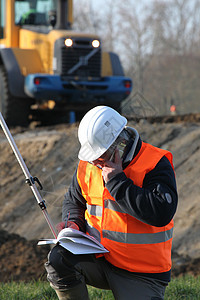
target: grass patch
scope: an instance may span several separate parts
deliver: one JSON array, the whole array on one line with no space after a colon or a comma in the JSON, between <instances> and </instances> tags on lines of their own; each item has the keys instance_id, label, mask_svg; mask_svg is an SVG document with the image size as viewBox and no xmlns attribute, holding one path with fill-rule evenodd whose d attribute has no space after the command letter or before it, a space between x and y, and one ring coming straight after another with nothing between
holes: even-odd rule
<instances>
[{"instance_id":1,"label":"grass patch","mask_svg":"<svg viewBox=\"0 0 200 300\"><path fill-rule=\"evenodd\" d=\"M58 299L54 290L50 287L48 282L44 281L35 281L27 283L21 282L0 283L0 299L3 300L56 300ZM169 285L166 290L165 296L165 300L184 300L182 299L191 300L200 300L200 277L195 277L187 275L187 276L172 279L171 283ZM114 300L114 298L111 291L101 290L92 287L88 287L90 299L93 300Z\"/></svg>"},{"instance_id":2,"label":"grass patch","mask_svg":"<svg viewBox=\"0 0 200 300\"><path fill-rule=\"evenodd\" d=\"M199 300L200 298L200 276L196 277L190 276L191 275L187 275L182 277L172 279L172 280L167 289L166 288L165 300L173 300L171 299L180 300L184 299L191 300Z\"/></svg>"}]
</instances>

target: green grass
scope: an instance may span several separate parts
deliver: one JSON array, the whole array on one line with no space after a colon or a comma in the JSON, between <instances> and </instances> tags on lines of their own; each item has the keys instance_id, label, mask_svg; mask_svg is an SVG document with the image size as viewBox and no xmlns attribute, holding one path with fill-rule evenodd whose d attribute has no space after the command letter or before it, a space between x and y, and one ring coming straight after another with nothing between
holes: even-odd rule
<instances>
[{"instance_id":1,"label":"green grass","mask_svg":"<svg viewBox=\"0 0 200 300\"><path fill-rule=\"evenodd\" d=\"M15 282L7 283L0 283L0 299L3 300L56 300L58 299L53 289L50 287L48 282L44 281L34 281L36 282L25 283L23 282L19 283ZM200 277L193 277L188 275L183 277L173 279L167 288L165 296L165 300L180 300L184 299L191 300L200 300ZM113 300L114 298L111 291L100 290L90 287L88 287L90 298L92 300Z\"/></svg>"}]
</instances>

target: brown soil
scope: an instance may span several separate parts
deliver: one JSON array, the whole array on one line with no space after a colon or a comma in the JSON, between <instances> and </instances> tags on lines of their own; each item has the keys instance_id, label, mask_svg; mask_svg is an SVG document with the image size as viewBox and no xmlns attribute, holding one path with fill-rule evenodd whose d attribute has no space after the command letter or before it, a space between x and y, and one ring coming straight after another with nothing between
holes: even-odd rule
<instances>
[{"instance_id":1,"label":"brown soil","mask_svg":"<svg viewBox=\"0 0 200 300\"><path fill-rule=\"evenodd\" d=\"M50 248L46 246L40 247L37 246L37 241L28 241L16 234L10 234L6 231L0 229L0 261L1 267L0 278L0 282L6 282L11 280L18 281L27 281L46 278L44 264L47 259L47 255L50 249Z\"/></svg>"},{"instance_id":2,"label":"brown soil","mask_svg":"<svg viewBox=\"0 0 200 300\"><path fill-rule=\"evenodd\" d=\"M200 276L200 220L199 216L200 208L199 168L200 154L200 128L199 124L200 118L199 113L183 116L156 117L149 119L131 119L128 125L136 127L143 139L155 145L169 150L173 153L179 196L179 204L175 219L175 226L173 248L173 277L188 273ZM0 262L1 268L0 281L7 281L11 279L28 281L32 279L46 278L44 266L49 249L45 246L37 246L37 241L42 238L51 238L52 234L35 199L31 190L25 183L25 178L3 132L0 130L0 222L1 226L0 235ZM22 156L32 176L37 176L43 184L43 190L39 191L46 202L48 211L54 224L60 222L63 196L69 186L77 161L77 155L79 148L77 137L77 124L71 125L63 124L45 127L36 127L32 125L28 128L12 128L11 132Z\"/></svg>"}]
</instances>

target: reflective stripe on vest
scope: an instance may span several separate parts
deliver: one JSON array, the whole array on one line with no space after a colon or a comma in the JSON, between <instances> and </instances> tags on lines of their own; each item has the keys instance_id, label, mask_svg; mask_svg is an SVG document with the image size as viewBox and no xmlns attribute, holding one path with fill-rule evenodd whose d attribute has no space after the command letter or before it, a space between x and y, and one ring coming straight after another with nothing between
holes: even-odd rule
<instances>
[{"instance_id":1,"label":"reflective stripe on vest","mask_svg":"<svg viewBox=\"0 0 200 300\"><path fill-rule=\"evenodd\" d=\"M138 234L128 233L124 233L106 230L103 230L103 237L120 243L135 244L149 244L162 243L167 241L171 239L173 235L173 227L169 230L155 233L142 233ZM97 237L99 242L100 232L93 227L92 227L87 223L86 227L90 234L94 235Z\"/></svg>"},{"instance_id":2,"label":"reflective stripe on vest","mask_svg":"<svg viewBox=\"0 0 200 300\"><path fill-rule=\"evenodd\" d=\"M133 272L150 273L156 273L169 271L171 267L171 250L172 242L173 220L167 226L161 227L157 227L149 225L138 220L126 213L122 211L120 207L104 186L102 178L102 171L96 167L86 162L80 161L77 173L77 177L82 193L87 203L87 209L85 213L85 217L87 222L86 227L87 232L97 238L110 252L105 254L105 258L111 263L116 266ZM157 164L162 157L166 155L173 168L172 160L172 156L170 152L157 148L142 142L142 146L138 154L124 171L127 177L131 179L135 185L142 187L144 178L147 173L154 169Z\"/></svg>"},{"instance_id":3,"label":"reflective stripe on vest","mask_svg":"<svg viewBox=\"0 0 200 300\"><path fill-rule=\"evenodd\" d=\"M103 230L103 237L120 243L135 244L149 244L162 243L167 241L171 239L173 234L173 228L167 231L152 233L139 233L141 234L126 233L116 232L107 230Z\"/></svg>"},{"instance_id":4,"label":"reflective stripe on vest","mask_svg":"<svg viewBox=\"0 0 200 300\"><path fill-rule=\"evenodd\" d=\"M97 216L102 216L102 208L101 206L91 205L87 204L87 209L90 215Z\"/></svg>"},{"instance_id":5,"label":"reflective stripe on vest","mask_svg":"<svg viewBox=\"0 0 200 300\"><path fill-rule=\"evenodd\" d=\"M92 205L86 204L87 208L88 211L90 215L98 216L102 216L102 207L97 205ZM112 201L108 199L104 200L104 208L107 208L113 210L117 212L119 212L123 213L123 210L121 210L119 205L115 202Z\"/></svg>"}]
</instances>

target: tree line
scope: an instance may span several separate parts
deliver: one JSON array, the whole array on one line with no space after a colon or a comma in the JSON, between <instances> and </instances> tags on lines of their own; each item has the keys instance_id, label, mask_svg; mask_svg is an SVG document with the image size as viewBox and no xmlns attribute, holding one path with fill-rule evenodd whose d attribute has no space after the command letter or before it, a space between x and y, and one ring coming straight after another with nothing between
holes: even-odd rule
<instances>
[{"instance_id":1,"label":"tree line","mask_svg":"<svg viewBox=\"0 0 200 300\"><path fill-rule=\"evenodd\" d=\"M129 0L123 1L117 0L113 1L109 0L103 2L101 6L94 6L95 0L82 0L80 6L80 1L74 0L74 29L97 34L102 38L103 48L107 51L112 51L118 54L120 58L126 74L132 78L134 84L133 95L139 94L151 104L159 114L166 114L170 112L170 105L175 104L179 114L200 111L200 88L199 84L200 70L200 0L163 0L145 1Z\"/></svg>"}]
</instances>

